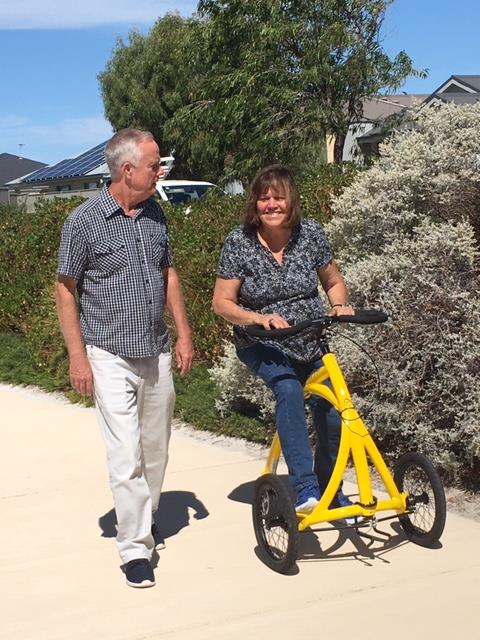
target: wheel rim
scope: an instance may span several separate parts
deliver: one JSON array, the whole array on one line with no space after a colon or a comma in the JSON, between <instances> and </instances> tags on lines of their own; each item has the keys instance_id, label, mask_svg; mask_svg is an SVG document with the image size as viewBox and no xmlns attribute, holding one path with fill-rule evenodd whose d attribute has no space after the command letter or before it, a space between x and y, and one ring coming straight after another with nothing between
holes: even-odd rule
<instances>
[{"instance_id":1,"label":"wheel rim","mask_svg":"<svg viewBox=\"0 0 480 640\"><path fill-rule=\"evenodd\" d=\"M435 495L429 478L425 470L416 466L410 466L405 471L403 482L403 489L408 495L407 503L409 508L408 517L412 526L417 532L422 534L427 533L433 528L435 522L436 508Z\"/></svg>"},{"instance_id":2,"label":"wheel rim","mask_svg":"<svg viewBox=\"0 0 480 640\"><path fill-rule=\"evenodd\" d=\"M271 557L275 560L281 561L287 555L289 544L290 536L288 523L285 518L280 512L278 502L278 497L275 491L270 488L263 488L259 502L260 503L259 516L260 531L266 549Z\"/></svg>"}]
</instances>

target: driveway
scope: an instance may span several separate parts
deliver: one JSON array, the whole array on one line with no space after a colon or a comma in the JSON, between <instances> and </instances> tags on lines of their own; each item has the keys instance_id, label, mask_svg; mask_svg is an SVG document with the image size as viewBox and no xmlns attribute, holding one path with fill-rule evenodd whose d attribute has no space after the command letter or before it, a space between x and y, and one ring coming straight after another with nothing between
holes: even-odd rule
<instances>
[{"instance_id":1,"label":"driveway","mask_svg":"<svg viewBox=\"0 0 480 640\"><path fill-rule=\"evenodd\" d=\"M389 543L377 539L370 545L356 534L332 528L318 534L302 533L298 570L288 577L267 569L257 558L249 505L253 480L261 471L263 451L224 439L193 434L189 429L175 428L172 439L171 456L161 503L159 523L168 545L159 555L155 571L157 587L137 591L126 586L114 544L115 526L103 448L93 410L77 407L47 394L2 386L0 390L2 432L0 558L0 640L232 640L263 637L290 640L295 637L371 639L384 636L388 640L462 638L478 638L479 558L480 523L450 513L440 548L431 551L406 542L396 520L380 524L392 537Z\"/></svg>"}]
</instances>

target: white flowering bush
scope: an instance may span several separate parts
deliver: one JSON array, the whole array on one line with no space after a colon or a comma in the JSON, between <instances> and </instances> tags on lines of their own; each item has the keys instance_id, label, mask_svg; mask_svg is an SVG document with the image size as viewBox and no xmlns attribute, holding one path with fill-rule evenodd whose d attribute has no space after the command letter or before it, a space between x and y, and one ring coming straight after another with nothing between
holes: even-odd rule
<instances>
[{"instance_id":1,"label":"white flowering bush","mask_svg":"<svg viewBox=\"0 0 480 640\"><path fill-rule=\"evenodd\" d=\"M223 415L228 414L235 410L248 413L252 411L258 414L268 425L274 423L275 405L273 394L263 381L252 373L237 357L233 343L225 342L223 355L215 365L209 370L211 376L220 389L220 396L216 403L217 410Z\"/></svg>"},{"instance_id":2,"label":"white flowering bush","mask_svg":"<svg viewBox=\"0 0 480 640\"><path fill-rule=\"evenodd\" d=\"M474 267L478 254L471 226L466 222L455 225L423 222L411 237L398 237L379 255L374 254L346 267L345 274L357 306L377 306L386 310L391 318L387 325L361 328L353 327L348 332L371 352L380 373L381 387L376 389L371 365L359 351L344 341L335 340L335 348L362 409L384 449L394 454L409 450L420 450L432 457L451 479L462 477L472 479L480 456L480 391L478 385L478 372L480 368L480 298L478 294L478 273Z\"/></svg>"},{"instance_id":3,"label":"white flowering bush","mask_svg":"<svg viewBox=\"0 0 480 640\"><path fill-rule=\"evenodd\" d=\"M414 129L396 132L382 147L380 159L335 201L333 218L326 229L349 286L355 304L360 307L378 306L386 310L391 319L386 327L351 329L371 351L381 375L381 390L376 392L371 381L362 388L366 362L362 354L341 341L336 346L351 385L357 390L357 399L383 448L393 455L415 449L428 454L450 480L460 479L477 488L480 465L480 389L478 383L480 364L480 305L479 280L480 200L480 104L424 109L413 115Z\"/></svg>"},{"instance_id":4,"label":"white flowering bush","mask_svg":"<svg viewBox=\"0 0 480 640\"><path fill-rule=\"evenodd\" d=\"M392 458L405 451L418 450L428 454L449 481L460 481L478 490L480 465L480 304L479 281L480 199L480 104L423 109L412 116L413 128L396 132L382 147L381 156L369 170L358 174L356 180L335 200L333 217L326 230L356 306L383 308L390 316L388 324L366 327L344 325L332 333L331 345L338 356L359 407L384 452ZM216 378L222 386L222 410L226 411L243 397L257 404L266 416L272 400L257 380L247 381L245 369L231 352L216 368ZM381 385L377 387L375 369L363 352L340 334L362 344L372 356L380 373ZM220 373L228 361L228 374Z\"/></svg>"},{"instance_id":5,"label":"white flowering bush","mask_svg":"<svg viewBox=\"0 0 480 640\"><path fill-rule=\"evenodd\" d=\"M456 222L467 220L475 231L477 243L480 237L480 103L472 105L456 106L452 104L434 108L425 108L411 115L412 129L399 130L382 145L380 159L367 171L359 174L353 184L338 197L333 207L334 215L326 230L342 264L357 261L372 253L380 253L394 239L400 235L411 235L421 220Z\"/></svg>"}]
</instances>

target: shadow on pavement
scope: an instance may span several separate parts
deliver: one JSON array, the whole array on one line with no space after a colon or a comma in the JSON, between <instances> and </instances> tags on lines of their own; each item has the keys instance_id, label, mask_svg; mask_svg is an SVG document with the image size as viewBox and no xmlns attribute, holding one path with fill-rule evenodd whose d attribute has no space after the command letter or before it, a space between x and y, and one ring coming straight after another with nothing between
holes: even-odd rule
<instances>
[{"instance_id":1,"label":"shadow on pavement","mask_svg":"<svg viewBox=\"0 0 480 640\"><path fill-rule=\"evenodd\" d=\"M235 488L228 494L228 498L233 501L251 505L253 504L254 492L254 487L255 481L250 481L245 483L244 483Z\"/></svg>"},{"instance_id":2,"label":"shadow on pavement","mask_svg":"<svg viewBox=\"0 0 480 640\"><path fill-rule=\"evenodd\" d=\"M251 505L253 504L256 479L243 483L236 487L228 494L228 498L234 501ZM278 474L278 476L283 482L285 486L290 493L293 501L295 497L293 489L289 480L289 476L286 474Z\"/></svg>"},{"instance_id":3,"label":"shadow on pavement","mask_svg":"<svg viewBox=\"0 0 480 640\"><path fill-rule=\"evenodd\" d=\"M398 547L406 544L408 540L398 524L383 526L382 530L373 531L367 527L356 528L333 522L319 529L308 529L300 534L298 559L308 561L338 561L353 560L358 561L367 566L371 566L372 561L381 561L385 563L390 563L382 556ZM322 532L328 532L328 544L323 543ZM332 533L337 535L332 542Z\"/></svg>"},{"instance_id":4,"label":"shadow on pavement","mask_svg":"<svg viewBox=\"0 0 480 640\"><path fill-rule=\"evenodd\" d=\"M193 518L199 520L208 517L209 513L204 504L196 497L195 493L187 491L168 491L162 493L158 510L155 515L155 521L164 538L173 536L190 523L190 510L193 510ZM111 538L116 537L116 527L117 521L115 511L116 510L112 509L99 518L98 523L102 531L101 537Z\"/></svg>"}]
</instances>

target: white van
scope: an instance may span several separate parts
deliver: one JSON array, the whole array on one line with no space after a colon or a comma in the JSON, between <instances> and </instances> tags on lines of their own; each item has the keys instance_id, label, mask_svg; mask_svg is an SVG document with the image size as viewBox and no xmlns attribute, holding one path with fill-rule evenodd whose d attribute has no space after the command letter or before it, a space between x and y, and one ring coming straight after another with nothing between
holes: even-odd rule
<instances>
[{"instance_id":1,"label":"white van","mask_svg":"<svg viewBox=\"0 0 480 640\"><path fill-rule=\"evenodd\" d=\"M172 180L164 179L157 182L156 188L161 200L170 202L172 204L187 204L205 195L209 190L214 189L221 193L220 189L212 183L203 181L177 180Z\"/></svg>"}]
</instances>

